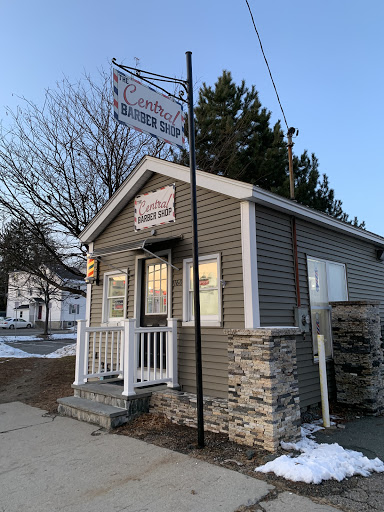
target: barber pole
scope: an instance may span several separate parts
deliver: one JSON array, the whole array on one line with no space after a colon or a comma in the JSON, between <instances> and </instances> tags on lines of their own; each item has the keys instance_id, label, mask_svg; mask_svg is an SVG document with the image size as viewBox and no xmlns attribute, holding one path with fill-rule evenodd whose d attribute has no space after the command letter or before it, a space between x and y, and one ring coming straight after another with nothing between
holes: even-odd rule
<instances>
[{"instance_id":1,"label":"barber pole","mask_svg":"<svg viewBox=\"0 0 384 512\"><path fill-rule=\"evenodd\" d=\"M85 281L87 284L91 284L94 282L95 278L95 259L91 257L88 256L87 261L87 271Z\"/></svg>"}]
</instances>

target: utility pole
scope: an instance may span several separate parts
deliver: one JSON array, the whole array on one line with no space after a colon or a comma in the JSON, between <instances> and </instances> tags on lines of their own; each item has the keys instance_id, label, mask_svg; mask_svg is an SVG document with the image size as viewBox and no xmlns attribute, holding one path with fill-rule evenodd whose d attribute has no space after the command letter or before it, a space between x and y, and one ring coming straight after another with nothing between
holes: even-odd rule
<instances>
[{"instance_id":1,"label":"utility pole","mask_svg":"<svg viewBox=\"0 0 384 512\"><path fill-rule=\"evenodd\" d=\"M288 149L289 167L290 189L290 197L291 199L295 199L294 183L293 164L292 148L294 144L292 140L292 136L293 136L296 130L294 127L292 127L288 129L287 137L288 139Z\"/></svg>"}]
</instances>

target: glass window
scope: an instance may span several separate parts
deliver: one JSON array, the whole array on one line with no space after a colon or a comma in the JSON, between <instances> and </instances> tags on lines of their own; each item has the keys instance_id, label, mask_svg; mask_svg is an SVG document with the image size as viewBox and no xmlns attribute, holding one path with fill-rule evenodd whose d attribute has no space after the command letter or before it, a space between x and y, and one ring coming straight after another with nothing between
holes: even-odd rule
<instances>
[{"instance_id":1,"label":"glass window","mask_svg":"<svg viewBox=\"0 0 384 512\"><path fill-rule=\"evenodd\" d=\"M71 305L73 304L69 305L69 314L79 314L79 305Z\"/></svg>"},{"instance_id":2,"label":"glass window","mask_svg":"<svg viewBox=\"0 0 384 512\"><path fill-rule=\"evenodd\" d=\"M221 322L221 287L220 274L219 255L204 257L199 258L199 278L200 300L200 313L202 322ZM193 262L187 259L184 263L186 270L185 275L188 281L187 286L187 292L184 299L187 303L185 309L185 321L193 321L194 319Z\"/></svg>"},{"instance_id":3,"label":"glass window","mask_svg":"<svg viewBox=\"0 0 384 512\"><path fill-rule=\"evenodd\" d=\"M107 306L106 310L108 319L117 319L125 317L124 310L125 301L126 283L126 275L125 274L121 275L111 275L107 276L107 293L106 300Z\"/></svg>"},{"instance_id":4,"label":"glass window","mask_svg":"<svg viewBox=\"0 0 384 512\"><path fill-rule=\"evenodd\" d=\"M147 315L154 314L167 314L167 264L160 262L154 263L146 263L146 298L145 311Z\"/></svg>"},{"instance_id":5,"label":"glass window","mask_svg":"<svg viewBox=\"0 0 384 512\"><path fill-rule=\"evenodd\" d=\"M331 317L331 308L328 302L337 301L344 301L348 300L347 286L345 265L338 263L315 259L307 257L309 291L311 312L313 345L314 357L318 356L317 335L324 335L325 349L325 353L328 358L332 357L332 340Z\"/></svg>"}]
</instances>

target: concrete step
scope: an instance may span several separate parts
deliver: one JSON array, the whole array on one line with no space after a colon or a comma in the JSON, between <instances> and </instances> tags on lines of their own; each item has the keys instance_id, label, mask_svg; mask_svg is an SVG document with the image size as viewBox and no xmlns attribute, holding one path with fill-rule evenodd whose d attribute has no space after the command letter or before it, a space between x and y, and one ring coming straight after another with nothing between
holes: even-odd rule
<instances>
[{"instance_id":1,"label":"concrete step","mask_svg":"<svg viewBox=\"0 0 384 512\"><path fill-rule=\"evenodd\" d=\"M104 381L100 382L92 382L80 385L71 384L74 391L74 396L87 399L94 401L121 408L130 408L129 402L133 400L148 398L151 396L151 391L147 391L146 389L138 389L136 395L127 397L122 395L123 389L122 382L120 385L116 384L112 381L108 384Z\"/></svg>"},{"instance_id":2,"label":"concrete step","mask_svg":"<svg viewBox=\"0 0 384 512\"><path fill-rule=\"evenodd\" d=\"M60 398L56 401L59 403L58 410L60 414L103 427L107 429L115 428L129 421L133 417L130 414L128 409L113 406L83 398L72 396L68 397Z\"/></svg>"}]
</instances>

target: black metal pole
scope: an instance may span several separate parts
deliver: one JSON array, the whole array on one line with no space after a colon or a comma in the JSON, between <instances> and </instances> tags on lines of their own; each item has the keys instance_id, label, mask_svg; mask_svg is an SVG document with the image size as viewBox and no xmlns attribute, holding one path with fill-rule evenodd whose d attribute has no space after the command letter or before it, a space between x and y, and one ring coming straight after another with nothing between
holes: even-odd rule
<instances>
[{"instance_id":1,"label":"black metal pole","mask_svg":"<svg viewBox=\"0 0 384 512\"><path fill-rule=\"evenodd\" d=\"M193 279L194 301L195 339L196 375L197 413L198 441L198 447L204 448L204 428L203 405L202 359L201 342L200 300L199 295L198 245L197 209L196 188L196 168L195 145L195 133L194 120L193 97L192 64L192 52L186 52L187 74L188 96L188 117L189 139L190 171L192 214L193 246Z\"/></svg>"}]
</instances>

